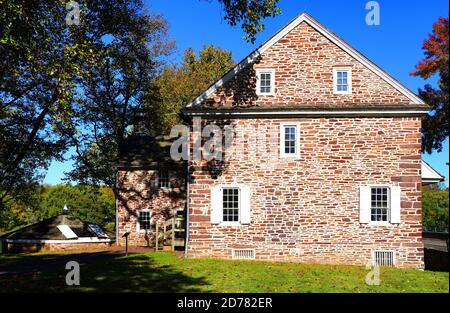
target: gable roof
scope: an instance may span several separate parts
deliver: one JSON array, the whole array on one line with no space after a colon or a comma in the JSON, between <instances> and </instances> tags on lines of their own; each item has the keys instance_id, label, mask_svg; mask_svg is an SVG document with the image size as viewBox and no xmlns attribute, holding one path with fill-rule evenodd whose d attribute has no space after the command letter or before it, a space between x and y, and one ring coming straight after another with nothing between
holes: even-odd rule
<instances>
[{"instance_id":1,"label":"gable roof","mask_svg":"<svg viewBox=\"0 0 450 313\"><path fill-rule=\"evenodd\" d=\"M119 152L116 164L116 168L123 169L143 169L158 168L160 164L175 166L182 164L182 162L177 162L172 159L169 151L174 140L169 137L159 136L155 137L147 135L138 135L131 135L126 138L119 147Z\"/></svg>"},{"instance_id":2,"label":"gable roof","mask_svg":"<svg viewBox=\"0 0 450 313\"><path fill-rule=\"evenodd\" d=\"M422 178L422 183L426 184L429 183L437 183L443 181L445 178L432 167L426 162L422 160L421 166Z\"/></svg>"},{"instance_id":3,"label":"gable roof","mask_svg":"<svg viewBox=\"0 0 450 313\"><path fill-rule=\"evenodd\" d=\"M259 57L266 51L301 23L306 22L326 38L335 44L378 76L412 101L415 105L427 105L417 95L374 63L335 34L308 14L304 12L295 18L273 36L246 57L236 66L215 83L213 84L204 92L187 105L186 108L193 108L207 99L222 86Z\"/></svg>"}]
</instances>

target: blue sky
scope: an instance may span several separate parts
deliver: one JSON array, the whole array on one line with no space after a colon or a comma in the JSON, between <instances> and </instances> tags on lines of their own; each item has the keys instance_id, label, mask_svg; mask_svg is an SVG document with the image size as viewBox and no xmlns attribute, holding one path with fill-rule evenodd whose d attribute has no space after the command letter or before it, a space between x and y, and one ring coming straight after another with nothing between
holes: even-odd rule
<instances>
[{"instance_id":1,"label":"blue sky","mask_svg":"<svg viewBox=\"0 0 450 313\"><path fill-rule=\"evenodd\" d=\"M379 0L381 18L379 26L369 26L364 22L367 11L364 7L368 1L358 0L335 1L331 0L280 0L282 14L274 18L265 19L266 30L259 34L254 45L247 43L242 39L244 35L239 27L231 27L223 19L223 12L220 5L214 0L148 0L144 1L152 13L161 13L169 23L170 37L176 41L177 49L169 58L169 62L177 63L186 49L190 47L197 51L203 46L211 43L233 52L234 59L238 62L304 10L307 12L413 91L415 92L426 83L435 84L436 78L432 78L425 82L422 78L409 76L418 60L423 59L422 42L432 30L432 24L441 16L447 16L449 9L447 0L418 1L396 0ZM449 144L447 140L443 151L422 157L447 178L445 183L448 187L448 180ZM52 162L44 181L45 183L54 184L61 183L64 173L71 169L73 162ZM72 150L65 155L69 159Z\"/></svg>"}]
</instances>

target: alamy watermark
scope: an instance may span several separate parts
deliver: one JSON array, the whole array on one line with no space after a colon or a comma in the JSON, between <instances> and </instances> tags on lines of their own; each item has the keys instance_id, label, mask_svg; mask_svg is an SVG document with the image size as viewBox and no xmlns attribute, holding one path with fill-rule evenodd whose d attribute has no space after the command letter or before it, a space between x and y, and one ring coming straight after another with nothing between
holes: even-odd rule
<instances>
[{"instance_id":1,"label":"alamy watermark","mask_svg":"<svg viewBox=\"0 0 450 313\"><path fill-rule=\"evenodd\" d=\"M365 20L367 25L372 26L376 26L380 25L380 6L378 2L376 1L370 1L366 3L365 8L365 9L370 11L366 14L366 16Z\"/></svg>"},{"instance_id":2,"label":"alamy watermark","mask_svg":"<svg viewBox=\"0 0 450 313\"><path fill-rule=\"evenodd\" d=\"M370 286L379 286L380 284L380 266L379 266L371 261L366 265L366 270L369 270L365 278L365 283Z\"/></svg>"},{"instance_id":3,"label":"alamy watermark","mask_svg":"<svg viewBox=\"0 0 450 313\"><path fill-rule=\"evenodd\" d=\"M276 124L268 125L255 123L245 126L245 131L237 129L241 127L232 122L219 125L215 123L203 123L201 117L194 117L192 125L192 133L187 125L176 125L171 129L170 138L177 138L172 144L170 151L171 157L175 161L191 159L193 161L199 161L201 160L210 161L214 160L227 162L233 159L241 161L254 159L254 156L264 157L265 162L261 162L261 166L268 165L271 158L275 159L279 150L279 146L277 143L279 139L279 128ZM190 149L192 143L192 154Z\"/></svg>"},{"instance_id":4,"label":"alamy watermark","mask_svg":"<svg viewBox=\"0 0 450 313\"><path fill-rule=\"evenodd\" d=\"M78 262L74 261L70 261L66 263L65 269L70 271L66 274L65 281L67 286L79 286L80 284L80 266Z\"/></svg>"},{"instance_id":5,"label":"alamy watermark","mask_svg":"<svg viewBox=\"0 0 450 313\"><path fill-rule=\"evenodd\" d=\"M66 9L68 12L65 19L66 25L70 26L73 25L77 25L77 27L80 23L80 8L79 3L78 3L74 1L70 1L70 2L66 4Z\"/></svg>"}]
</instances>

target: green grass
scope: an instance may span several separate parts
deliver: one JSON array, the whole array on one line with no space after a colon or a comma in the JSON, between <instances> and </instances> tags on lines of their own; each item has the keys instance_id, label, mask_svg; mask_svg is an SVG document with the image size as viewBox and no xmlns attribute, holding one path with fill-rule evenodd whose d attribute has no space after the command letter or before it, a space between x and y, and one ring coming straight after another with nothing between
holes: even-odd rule
<instances>
[{"instance_id":1,"label":"green grass","mask_svg":"<svg viewBox=\"0 0 450 313\"><path fill-rule=\"evenodd\" d=\"M0 292L16 292L20 291L35 292L444 292L449 293L449 274L445 272L437 272L388 268L381 268L381 284L377 286L370 286L365 283L365 277L368 272L364 267L265 262L249 261L236 261L209 259L186 259L178 258L169 253L151 253L147 254L138 254L106 260L100 260L81 264L81 285L77 287L64 285L66 272L64 266L39 272L20 274L4 279L0 274ZM29 263L35 260L45 259L50 261L63 256L52 254L36 254L24 256L0 256L0 263Z\"/></svg>"}]
</instances>

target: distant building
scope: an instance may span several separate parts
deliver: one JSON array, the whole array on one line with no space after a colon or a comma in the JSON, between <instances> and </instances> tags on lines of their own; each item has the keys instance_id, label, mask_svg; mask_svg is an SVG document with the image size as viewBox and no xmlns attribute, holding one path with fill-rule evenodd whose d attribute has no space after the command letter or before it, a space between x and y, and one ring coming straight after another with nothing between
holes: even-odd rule
<instances>
[{"instance_id":1,"label":"distant building","mask_svg":"<svg viewBox=\"0 0 450 313\"><path fill-rule=\"evenodd\" d=\"M5 234L0 237L3 252L26 252L49 251L76 250L96 250L109 247L113 241L98 225L87 223L70 215L65 210L65 213L47 219L18 229Z\"/></svg>"}]
</instances>

